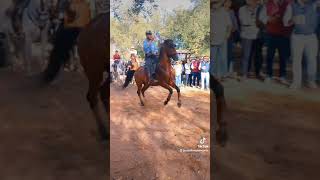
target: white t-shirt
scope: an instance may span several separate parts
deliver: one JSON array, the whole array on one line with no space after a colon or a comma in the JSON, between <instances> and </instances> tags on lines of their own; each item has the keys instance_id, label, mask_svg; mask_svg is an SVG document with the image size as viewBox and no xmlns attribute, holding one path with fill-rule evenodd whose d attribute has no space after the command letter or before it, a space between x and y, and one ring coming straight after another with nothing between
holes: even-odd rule
<instances>
[{"instance_id":1,"label":"white t-shirt","mask_svg":"<svg viewBox=\"0 0 320 180\"><path fill-rule=\"evenodd\" d=\"M220 45L224 43L227 39L229 35L231 27L232 27L232 22L229 13L222 7L220 8L215 10L211 10L211 17L210 21L211 29L211 44L214 45Z\"/></svg>"},{"instance_id":2,"label":"white t-shirt","mask_svg":"<svg viewBox=\"0 0 320 180\"><path fill-rule=\"evenodd\" d=\"M185 69L185 73L187 74L191 74L191 67L190 63L187 63L184 65Z\"/></svg>"},{"instance_id":3,"label":"white t-shirt","mask_svg":"<svg viewBox=\"0 0 320 180\"><path fill-rule=\"evenodd\" d=\"M180 64L176 64L175 66L174 64L175 74L177 76L178 76L182 74L182 65Z\"/></svg>"}]
</instances>

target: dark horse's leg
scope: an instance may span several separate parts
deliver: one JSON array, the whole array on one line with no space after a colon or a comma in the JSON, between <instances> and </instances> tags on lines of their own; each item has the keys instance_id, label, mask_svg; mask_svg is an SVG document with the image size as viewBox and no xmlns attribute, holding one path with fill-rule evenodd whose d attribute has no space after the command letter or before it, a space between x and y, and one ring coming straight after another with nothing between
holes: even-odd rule
<instances>
[{"instance_id":1,"label":"dark horse's leg","mask_svg":"<svg viewBox=\"0 0 320 180\"><path fill-rule=\"evenodd\" d=\"M100 88L100 95L101 101L102 101L106 112L109 113L110 111L110 100L109 102L110 96L110 76L107 76L109 77L105 80L103 84ZM106 129L110 129L110 119L107 119L107 125ZM108 140L110 136L111 135L107 133L107 138ZM102 136L106 135L102 133ZM106 117L110 118L109 116ZM101 125L103 126L102 123Z\"/></svg>"},{"instance_id":2,"label":"dark horse's leg","mask_svg":"<svg viewBox=\"0 0 320 180\"><path fill-rule=\"evenodd\" d=\"M178 107L181 107L182 103L181 102L181 97L180 88L175 84L174 88L175 88L178 94L178 104L177 102Z\"/></svg>"},{"instance_id":3,"label":"dark horse's leg","mask_svg":"<svg viewBox=\"0 0 320 180\"><path fill-rule=\"evenodd\" d=\"M144 85L141 91L142 91L142 94L144 98L145 96L145 91L150 87L150 83L148 83Z\"/></svg>"},{"instance_id":4,"label":"dark horse's leg","mask_svg":"<svg viewBox=\"0 0 320 180\"><path fill-rule=\"evenodd\" d=\"M216 98L217 111L217 119L216 138L217 142L222 146L224 146L228 138L226 128L227 124L223 116L224 115L225 107L226 103L225 105L224 90L222 84L216 79L211 75L210 76L210 89L212 89L214 93Z\"/></svg>"},{"instance_id":5,"label":"dark horse's leg","mask_svg":"<svg viewBox=\"0 0 320 180\"><path fill-rule=\"evenodd\" d=\"M164 101L164 105L167 105L170 100L173 93L173 91L171 87L169 87L171 86L165 83L160 83L159 85L168 90L169 92L169 94L165 102Z\"/></svg>"},{"instance_id":6,"label":"dark horse's leg","mask_svg":"<svg viewBox=\"0 0 320 180\"><path fill-rule=\"evenodd\" d=\"M181 102L181 98L180 100L181 96L180 89L173 81L172 83L172 88L173 86L176 90L178 94L178 104L177 102L178 107L181 107L182 103Z\"/></svg>"},{"instance_id":7,"label":"dark horse's leg","mask_svg":"<svg viewBox=\"0 0 320 180\"><path fill-rule=\"evenodd\" d=\"M104 89L100 87L100 83L102 80L102 74L101 77L97 79L98 78L93 78L89 79L89 89L87 95L87 99L94 114L98 128L101 138L104 142L104 140L108 140L110 136L109 135L107 132L107 130L103 123L103 119L100 113L98 103L98 94L101 89Z\"/></svg>"}]
</instances>

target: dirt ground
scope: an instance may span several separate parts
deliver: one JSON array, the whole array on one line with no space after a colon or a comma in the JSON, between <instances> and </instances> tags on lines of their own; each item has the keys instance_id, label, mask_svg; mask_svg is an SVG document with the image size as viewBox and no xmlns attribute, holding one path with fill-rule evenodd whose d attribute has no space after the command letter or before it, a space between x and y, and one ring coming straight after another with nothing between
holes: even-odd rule
<instances>
[{"instance_id":1,"label":"dirt ground","mask_svg":"<svg viewBox=\"0 0 320 180\"><path fill-rule=\"evenodd\" d=\"M58 84L47 87L39 87L34 78L29 78L0 69L0 125L0 168L1 180L68 180L107 179L105 173L107 163L106 156L107 152L102 145L97 142L95 123L85 98L87 83L86 79L77 73L64 73ZM224 180L299 180L303 179L317 180L319 176L318 170L320 166L319 150L320 128L319 114L320 106L320 90L305 90L295 91L274 83L269 85L253 80L239 83L231 79L224 83L228 108L226 116L230 135L230 140L226 147L222 148L212 145L215 151L214 171L211 179ZM168 93L160 87L153 87L146 92L146 107L140 107L135 86L131 86L123 91L118 86L111 85L111 173L112 179L129 179L140 180L161 179L205 180L209 179L209 152L180 152L180 149L198 149L199 137L206 137L209 143L209 93L190 89L182 91L182 108L177 108L176 92L167 106L162 105Z\"/></svg>"},{"instance_id":2,"label":"dirt ground","mask_svg":"<svg viewBox=\"0 0 320 180\"><path fill-rule=\"evenodd\" d=\"M320 145L319 141L320 137L320 90L291 90L282 85L276 84L269 85L253 80L246 82L241 82L229 81L224 83L225 87L228 106L228 111L226 115L229 127L230 139L228 146L224 148L215 147L215 152L214 171L212 179L222 180L317 180L320 176L319 170L320 164Z\"/></svg>"},{"instance_id":3,"label":"dirt ground","mask_svg":"<svg viewBox=\"0 0 320 180\"><path fill-rule=\"evenodd\" d=\"M78 74L66 73L60 82L56 85L48 87L40 87L35 78L27 78L19 74L14 74L7 70L0 69L0 141L1 145L0 152L0 180L86 180L90 179L101 180L106 180L106 170L107 164L106 156L107 152L102 145L97 142L96 126L88 105L85 98L87 83L86 79Z\"/></svg>"},{"instance_id":4,"label":"dirt ground","mask_svg":"<svg viewBox=\"0 0 320 180\"><path fill-rule=\"evenodd\" d=\"M210 159L209 150L200 152L180 152L180 150L198 149L197 146L201 137L205 137L209 143L210 137L210 101L209 92L202 92L194 90L182 90L182 108L177 108L177 95L175 92L172 98L168 105L164 107L163 103L167 96L168 91L159 87L153 87L146 91L145 106L141 107L139 103L136 86L130 86L128 89L122 90L116 85L112 85L111 91L111 176L115 179L126 179L143 180L158 179L165 180L169 179L194 180L200 179L205 180L210 180Z\"/></svg>"}]
</instances>

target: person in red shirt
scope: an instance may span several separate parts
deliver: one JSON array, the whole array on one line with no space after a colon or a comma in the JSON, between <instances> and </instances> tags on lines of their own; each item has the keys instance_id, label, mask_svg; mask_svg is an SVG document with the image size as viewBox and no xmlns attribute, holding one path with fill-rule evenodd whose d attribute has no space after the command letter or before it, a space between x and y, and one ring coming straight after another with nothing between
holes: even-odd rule
<instances>
[{"instance_id":1,"label":"person in red shirt","mask_svg":"<svg viewBox=\"0 0 320 180\"><path fill-rule=\"evenodd\" d=\"M278 50L280 59L280 81L283 83L287 83L286 78L286 66L290 56L290 38L292 30L292 26L288 27L284 27L283 19L286 9L292 0L268 0L265 6L266 6L263 14L264 18L264 22L266 26L267 42L266 40L267 50L267 78L264 80L269 83L273 77L273 63L276 50Z\"/></svg>"},{"instance_id":2,"label":"person in red shirt","mask_svg":"<svg viewBox=\"0 0 320 180\"><path fill-rule=\"evenodd\" d=\"M193 81L193 87L198 87L199 89L200 85L200 81L201 75L200 69L201 71L200 64L200 60L198 59L196 59L192 61L191 65L191 69ZM197 84L196 82L197 79Z\"/></svg>"},{"instance_id":3,"label":"person in red shirt","mask_svg":"<svg viewBox=\"0 0 320 180\"><path fill-rule=\"evenodd\" d=\"M114 55L113 56L114 63L118 64L120 61L121 57L118 50L116 50Z\"/></svg>"}]
</instances>

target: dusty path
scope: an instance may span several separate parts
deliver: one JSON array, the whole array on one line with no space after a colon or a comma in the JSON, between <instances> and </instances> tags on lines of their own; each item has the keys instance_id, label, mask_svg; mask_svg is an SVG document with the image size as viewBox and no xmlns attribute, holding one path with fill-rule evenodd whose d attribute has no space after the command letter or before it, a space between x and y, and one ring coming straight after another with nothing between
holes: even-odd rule
<instances>
[{"instance_id":1,"label":"dusty path","mask_svg":"<svg viewBox=\"0 0 320 180\"><path fill-rule=\"evenodd\" d=\"M166 108L163 104L168 92L160 87L153 87L146 92L146 106L142 108L139 104L139 100L136 94L136 87L132 86L127 89L123 90L112 84L111 91L111 116L112 120L111 127L111 174L114 179L126 179L143 180L158 179L165 180L170 179L174 180L178 179L185 180L209 180L209 152L198 152L194 153L180 152L180 149L197 149L200 137L205 136L209 142L210 111L209 113L209 92L182 91L182 108L177 108L177 96L176 92Z\"/></svg>"},{"instance_id":2,"label":"dusty path","mask_svg":"<svg viewBox=\"0 0 320 180\"><path fill-rule=\"evenodd\" d=\"M1 69L0 74L0 140L1 144L0 153L0 180L7 180L86 180L90 179L101 180L106 180L106 152L100 144L96 140L96 130L94 120L85 99L85 93L87 86L86 80L78 74L65 73L63 80L58 85L42 88L38 87L33 78L26 78L18 74L13 74Z\"/></svg>"},{"instance_id":3,"label":"dusty path","mask_svg":"<svg viewBox=\"0 0 320 180\"><path fill-rule=\"evenodd\" d=\"M228 145L225 149L215 147L216 149L215 160L215 170L213 179L222 180L318 180L320 176L319 168L320 166L320 117L320 90L312 90L295 91L276 84L269 86L258 81L250 80L249 82L241 83L230 81L225 83L225 87L229 111L227 114L227 119L229 123L230 141Z\"/></svg>"},{"instance_id":4,"label":"dusty path","mask_svg":"<svg viewBox=\"0 0 320 180\"><path fill-rule=\"evenodd\" d=\"M96 140L96 130L94 121L84 97L87 86L85 78L78 74L65 73L58 85L42 88L38 87L34 79L26 78L18 74L12 74L5 70L0 70L0 140L1 144L0 153L0 168L1 180L70 180L105 179L106 159L106 152ZM319 117L320 105L320 90L312 91L308 90L294 91L278 85L268 86L259 82L250 80L242 83L232 81L224 82L229 110L226 117L229 123L230 140L228 146L222 149L215 146L215 170L213 179L222 180L318 180L320 163L319 153L320 125ZM177 108L176 93L167 107L162 106L167 92L158 87L150 89L146 94L146 107L139 107L135 86L123 91L117 87L111 86L111 174L114 179L184 179L209 179L209 154L205 152L199 153L180 153L180 149L196 148L201 136L209 137L209 94L204 92L183 91L183 108Z\"/></svg>"}]
</instances>

